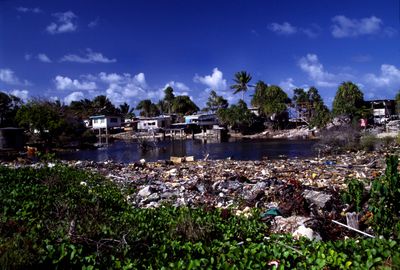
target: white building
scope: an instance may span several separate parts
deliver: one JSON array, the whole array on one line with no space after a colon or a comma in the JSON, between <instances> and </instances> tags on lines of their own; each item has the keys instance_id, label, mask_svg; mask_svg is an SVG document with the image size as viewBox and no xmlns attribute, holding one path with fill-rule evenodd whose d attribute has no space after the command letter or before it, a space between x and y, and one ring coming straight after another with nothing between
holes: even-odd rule
<instances>
[{"instance_id":1,"label":"white building","mask_svg":"<svg viewBox=\"0 0 400 270\"><path fill-rule=\"evenodd\" d=\"M185 120L185 124L196 124L200 126L209 126L218 125L218 120L215 114L196 114L192 115L184 116Z\"/></svg>"},{"instance_id":2,"label":"white building","mask_svg":"<svg viewBox=\"0 0 400 270\"><path fill-rule=\"evenodd\" d=\"M101 115L97 115L95 116L91 116L90 118L92 122L92 128L95 129L108 129L112 128L121 127L122 120L120 116L111 116Z\"/></svg>"},{"instance_id":3,"label":"white building","mask_svg":"<svg viewBox=\"0 0 400 270\"><path fill-rule=\"evenodd\" d=\"M166 116L162 115L162 116L153 117L145 118L139 118L137 129L140 130L157 130L167 128L171 125L172 121L170 116Z\"/></svg>"}]
</instances>

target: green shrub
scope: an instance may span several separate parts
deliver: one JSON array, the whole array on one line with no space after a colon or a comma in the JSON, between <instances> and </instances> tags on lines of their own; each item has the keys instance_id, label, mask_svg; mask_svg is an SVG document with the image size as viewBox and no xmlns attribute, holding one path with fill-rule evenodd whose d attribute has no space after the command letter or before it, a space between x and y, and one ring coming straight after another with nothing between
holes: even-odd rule
<instances>
[{"instance_id":1,"label":"green shrub","mask_svg":"<svg viewBox=\"0 0 400 270\"><path fill-rule=\"evenodd\" d=\"M13 169L0 167L0 204L2 208L0 216L0 269L30 269L35 268L55 269L245 269L269 269L268 261L279 260L279 269L380 269L396 268L400 261L399 245L397 241L384 239L369 239L315 242L304 239L297 241L286 235L269 235L267 225L259 219L259 212L255 211L253 216L246 218L235 216L228 210L205 208L177 208L166 205L158 209L140 209L131 207L125 200L126 193L110 181L98 175L58 165L52 168L45 167L40 169L26 168Z\"/></svg>"},{"instance_id":2,"label":"green shrub","mask_svg":"<svg viewBox=\"0 0 400 270\"><path fill-rule=\"evenodd\" d=\"M372 151L374 150L376 145L378 141L378 140L375 135L369 134L367 135L365 135L360 138L360 149L367 151Z\"/></svg>"},{"instance_id":3,"label":"green shrub","mask_svg":"<svg viewBox=\"0 0 400 270\"><path fill-rule=\"evenodd\" d=\"M361 212L362 206L364 199L364 183L357 179L350 179L352 180L347 180L347 184L348 186L347 191L343 192L342 195L342 199L345 203L352 204L354 205L357 212Z\"/></svg>"},{"instance_id":4,"label":"green shrub","mask_svg":"<svg viewBox=\"0 0 400 270\"><path fill-rule=\"evenodd\" d=\"M395 138L390 136L386 136L382 138L381 137L381 142L383 147L387 149L388 148L395 142Z\"/></svg>"},{"instance_id":5,"label":"green shrub","mask_svg":"<svg viewBox=\"0 0 400 270\"><path fill-rule=\"evenodd\" d=\"M399 238L400 236L400 180L398 172L398 156L388 156L386 163L386 167L385 174L380 178L373 181L371 192L370 206L373 216L374 230L381 235L388 237L392 237Z\"/></svg>"}]
</instances>

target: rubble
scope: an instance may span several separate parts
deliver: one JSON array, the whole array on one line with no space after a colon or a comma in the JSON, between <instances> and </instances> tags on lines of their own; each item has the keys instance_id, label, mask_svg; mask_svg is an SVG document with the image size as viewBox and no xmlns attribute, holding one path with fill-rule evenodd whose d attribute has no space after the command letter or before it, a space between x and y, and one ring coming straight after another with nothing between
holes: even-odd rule
<instances>
[{"instance_id":1,"label":"rubble","mask_svg":"<svg viewBox=\"0 0 400 270\"><path fill-rule=\"evenodd\" d=\"M298 240L301 237L305 237L311 240L322 240L322 239L319 234L315 232L311 229L304 226L305 225L300 225L297 229L292 235L294 238Z\"/></svg>"},{"instance_id":2,"label":"rubble","mask_svg":"<svg viewBox=\"0 0 400 270\"><path fill-rule=\"evenodd\" d=\"M156 162L148 162L144 161L130 164L124 164L111 161L102 162L84 161L60 161L69 166L87 170L101 174L118 184L125 192L129 191L126 198L134 207L153 208L168 204L178 207L183 206L198 207L203 206L230 209L237 215L248 216L252 213L251 209L258 208L261 213L271 214L271 232L278 233L290 233L298 237L303 236L315 239L320 235L324 238L339 237L342 231L350 231L337 226L328 220L335 219L346 223L346 217L340 213L345 208L340 199L339 192L347 188L346 178L357 178L370 181L384 172L384 157L371 153L361 152L336 156L317 157L309 159L284 159L253 161L215 160L199 160L179 163L162 161ZM37 163L28 164L0 162L5 166L45 166Z\"/></svg>"},{"instance_id":3,"label":"rubble","mask_svg":"<svg viewBox=\"0 0 400 270\"><path fill-rule=\"evenodd\" d=\"M303 192L304 198L308 200L313 204L314 204L320 208L324 208L327 202L329 202L331 199L332 195L321 192L316 191L312 190L307 190Z\"/></svg>"}]
</instances>

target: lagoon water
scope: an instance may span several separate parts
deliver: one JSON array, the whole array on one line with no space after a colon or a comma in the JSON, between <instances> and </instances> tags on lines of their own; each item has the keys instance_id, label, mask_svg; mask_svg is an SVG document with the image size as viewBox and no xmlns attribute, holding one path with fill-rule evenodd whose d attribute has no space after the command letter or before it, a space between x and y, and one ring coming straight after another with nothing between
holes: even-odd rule
<instances>
[{"instance_id":1,"label":"lagoon water","mask_svg":"<svg viewBox=\"0 0 400 270\"><path fill-rule=\"evenodd\" d=\"M159 141L155 143L155 147L145 151L140 148L137 142L116 141L108 146L100 149L84 150L63 153L59 155L60 158L68 160L86 160L99 161L112 160L116 162L128 163L135 162L143 158L147 161L167 160L172 156L193 156L197 159L202 159L208 154L210 159L225 159L230 157L235 160L259 160L266 156L271 159L278 158L281 154L290 157L311 157L315 155L313 148L315 141L305 140L290 140L252 139L230 140L226 142L208 142L204 140L169 140Z\"/></svg>"}]
</instances>

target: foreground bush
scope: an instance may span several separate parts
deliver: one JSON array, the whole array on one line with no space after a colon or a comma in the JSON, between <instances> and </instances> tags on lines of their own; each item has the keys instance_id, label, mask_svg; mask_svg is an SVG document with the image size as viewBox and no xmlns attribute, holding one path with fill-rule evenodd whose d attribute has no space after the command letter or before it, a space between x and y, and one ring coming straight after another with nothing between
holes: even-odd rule
<instances>
[{"instance_id":1,"label":"foreground bush","mask_svg":"<svg viewBox=\"0 0 400 270\"><path fill-rule=\"evenodd\" d=\"M0 167L0 202L2 209L0 220L0 266L5 269L49 268L68 269L74 268L91 269L148 269L205 269L266 269L271 261L278 260L280 269L343 269L394 268L400 264L400 252L397 241L380 239L366 239L329 242L294 241L288 236L268 235L268 227L260 221L256 212L253 218L245 219L234 216L228 211L205 208L201 209L175 208L167 206L159 209L133 209L126 201L124 191L106 179L94 174L61 166L39 169L27 168L13 169Z\"/></svg>"}]
</instances>

